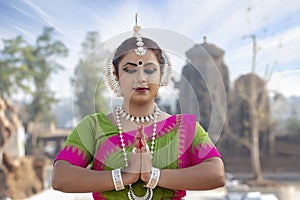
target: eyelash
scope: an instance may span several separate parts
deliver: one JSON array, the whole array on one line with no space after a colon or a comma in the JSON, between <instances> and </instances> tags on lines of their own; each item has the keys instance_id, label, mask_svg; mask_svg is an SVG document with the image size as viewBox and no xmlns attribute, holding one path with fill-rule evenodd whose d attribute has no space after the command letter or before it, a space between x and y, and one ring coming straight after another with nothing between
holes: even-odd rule
<instances>
[{"instance_id":1,"label":"eyelash","mask_svg":"<svg viewBox=\"0 0 300 200\"><path fill-rule=\"evenodd\" d=\"M144 72L148 74L151 74L155 72L156 71L158 70L154 68L152 69L144 69ZM130 70L127 68L123 68L123 70L127 73L132 74L136 72L138 70L134 69Z\"/></svg>"}]
</instances>

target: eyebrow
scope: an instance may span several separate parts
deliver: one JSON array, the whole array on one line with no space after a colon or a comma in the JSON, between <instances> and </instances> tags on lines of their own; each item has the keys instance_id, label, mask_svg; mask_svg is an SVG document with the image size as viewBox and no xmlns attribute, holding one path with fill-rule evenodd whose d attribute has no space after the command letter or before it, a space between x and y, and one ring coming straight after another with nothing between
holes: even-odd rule
<instances>
[{"instance_id":1,"label":"eyebrow","mask_svg":"<svg viewBox=\"0 0 300 200\"><path fill-rule=\"evenodd\" d=\"M122 67L122 68L127 65L130 64L128 65L138 66L136 63L129 62L125 63Z\"/></svg>"},{"instance_id":2,"label":"eyebrow","mask_svg":"<svg viewBox=\"0 0 300 200\"><path fill-rule=\"evenodd\" d=\"M154 64L156 63L150 62L143 65L144 66L152 65L152 64L156 66L158 65Z\"/></svg>"},{"instance_id":3,"label":"eyebrow","mask_svg":"<svg viewBox=\"0 0 300 200\"><path fill-rule=\"evenodd\" d=\"M130 64L128 65L138 66L138 64L130 62L125 63L122 67L122 68L127 65ZM158 65L154 64L156 63L150 62L143 65L144 66L152 65L152 64L156 66Z\"/></svg>"}]
</instances>

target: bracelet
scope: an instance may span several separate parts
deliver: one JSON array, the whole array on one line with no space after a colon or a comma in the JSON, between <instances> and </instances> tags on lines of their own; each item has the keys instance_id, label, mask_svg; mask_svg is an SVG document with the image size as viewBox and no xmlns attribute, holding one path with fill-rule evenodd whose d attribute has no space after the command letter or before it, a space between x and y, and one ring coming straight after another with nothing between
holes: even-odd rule
<instances>
[{"instance_id":1,"label":"bracelet","mask_svg":"<svg viewBox=\"0 0 300 200\"><path fill-rule=\"evenodd\" d=\"M147 184L146 183L146 187L153 189L156 187L159 180L160 174L160 169L152 167L152 172L149 180Z\"/></svg>"},{"instance_id":2,"label":"bracelet","mask_svg":"<svg viewBox=\"0 0 300 200\"><path fill-rule=\"evenodd\" d=\"M120 169L116 169L111 171L112 175L113 182L115 187L115 190L118 191L124 189L124 186L121 174L121 170Z\"/></svg>"}]
</instances>

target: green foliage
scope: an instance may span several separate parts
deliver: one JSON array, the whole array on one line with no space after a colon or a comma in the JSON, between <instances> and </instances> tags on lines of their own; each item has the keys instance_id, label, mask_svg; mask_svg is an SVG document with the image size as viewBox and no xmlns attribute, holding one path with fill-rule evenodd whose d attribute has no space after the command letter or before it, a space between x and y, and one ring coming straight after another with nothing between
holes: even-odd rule
<instances>
[{"instance_id":1,"label":"green foliage","mask_svg":"<svg viewBox=\"0 0 300 200\"><path fill-rule=\"evenodd\" d=\"M34 72L29 69L25 62L24 56L26 57L28 49L27 43L25 41L20 35L14 39L3 40L4 47L2 51L1 49L0 56L0 95L5 98L11 97L12 93L16 92L20 90L27 92L31 91L30 90L29 84L30 82L30 78Z\"/></svg>"},{"instance_id":2,"label":"green foliage","mask_svg":"<svg viewBox=\"0 0 300 200\"><path fill-rule=\"evenodd\" d=\"M4 48L1 52L1 57L0 62L1 66L0 71L0 89L2 97L10 98L13 92L21 91L31 93L32 101L28 104L29 120L34 121L46 122L53 119L53 116L50 110L51 106L56 100L53 93L48 86L48 82L51 74L63 69L55 60L59 57L63 57L67 56L68 50L62 42L54 39L54 28L46 27L33 45L28 44L20 35L14 39L4 40Z\"/></svg>"},{"instance_id":3,"label":"green foliage","mask_svg":"<svg viewBox=\"0 0 300 200\"><path fill-rule=\"evenodd\" d=\"M50 89L48 85L49 78L52 73L55 73L59 70L64 68L55 61L58 57L63 57L67 56L68 51L65 45L61 41L53 39L54 29L48 27L43 29L43 33L37 38L36 43L33 47L29 56L27 60L27 66L35 72L33 78L33 82L35 89L32 95L33 99L31 104L29 106L30 120L46 122L49 122L49 120L53 120L54 118L51 112L51 105L56 102L54 94Z\"/></svg>"},{"instance_id":4,"label":"green foliage","mask_svg":"<svg viewBox=\"0 0 300 200\"><path fill-rule=\"evenodd\" d=\"M96 112L107 112L107 104L106 100L104 96L105 89L105 85L103 77L100 77L103 75L104 63L108 53L109 52L105 51L100 43L100 35L96 32L88 32L86 36L85 40L82 44L82 49L81 51L85 59L81 59L77 65L74 71L74 75L71 80L72 84L74 87L74 91L75 107L77 112L75 114L79 119L83 117L88 114Z\"/></svg>"}]
</instances>

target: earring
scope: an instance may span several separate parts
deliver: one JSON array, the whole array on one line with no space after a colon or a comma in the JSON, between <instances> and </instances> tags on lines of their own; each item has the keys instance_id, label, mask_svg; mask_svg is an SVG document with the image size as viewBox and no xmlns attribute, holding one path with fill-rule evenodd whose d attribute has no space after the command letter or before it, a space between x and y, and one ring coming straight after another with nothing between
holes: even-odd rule
<instances>
[{"instance_id":1,"label":"earring","mask_svg":"<svg viewBox=\"0 0 300 200\"><path fill-rule=\"evenodd\" d=\"M117 82L116 77L113 72L114 68L113 64L114 52L113 52L111 56L107 59L106 66L105 74L106 80L107 83L110 88L118 97L122 96L121 90L118 81Z\"/></svg>"},{"instance_id":2,"label":"earring","mask_svg":"<svg viewBox=\"0 0 300 200\"><path fill-rule=\"evenodd\" d=\"M163 51L162 54L162 56L164 60L164 73L161 79L160 86L167 86L170 80L171 74L171 65L170 60L167 54L165 54L167 53Z\"/></svg>"}]
</instances>

